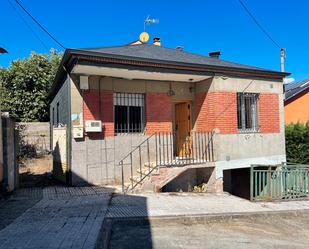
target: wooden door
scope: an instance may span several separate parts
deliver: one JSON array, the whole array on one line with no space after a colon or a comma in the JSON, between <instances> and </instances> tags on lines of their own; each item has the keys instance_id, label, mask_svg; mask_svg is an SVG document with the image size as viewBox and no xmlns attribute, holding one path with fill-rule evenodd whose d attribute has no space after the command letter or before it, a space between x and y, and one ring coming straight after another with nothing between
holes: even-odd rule
<instances>
[{"instance_id":1,"label":"wooden door","mask_svg":"<svg viewBox=\"0 0 309 249\"><path fill-rule=\"evenodd\" d=\"M176 156L183 157L191 157L192 146L190 133L191 135L191 103L189 102L182 102L184 103L179 103L175 105L175 129L176 139L175 143L176 147Z\"/></svg>"}]
</instances>

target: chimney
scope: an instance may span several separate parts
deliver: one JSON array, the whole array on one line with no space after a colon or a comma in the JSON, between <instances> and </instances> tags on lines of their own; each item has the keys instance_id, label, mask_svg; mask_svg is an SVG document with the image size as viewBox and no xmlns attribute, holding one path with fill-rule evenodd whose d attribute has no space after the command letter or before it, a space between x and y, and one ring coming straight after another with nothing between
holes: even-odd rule
<instances>
[{"instance_id":1,"label":"chimney","mask_svg":"<svg viewBox=\"0 0 309 249\"><path fill-rule=\"evenodd\" d=\"M156 37L154 38L153 39L153 45L160 46L161 46L160 38Z\"/></svg>"},{"instance_id":2,"label":"chimney","mask_svg":"<svg viewBox=\"0 0 309 249\"><path fill-rule=\"evenodd\" d=\"M219 59L221 53L219 52L221 51L213 51L208 53L209 55L209 57Z\"/></svg>"}]
</instances>

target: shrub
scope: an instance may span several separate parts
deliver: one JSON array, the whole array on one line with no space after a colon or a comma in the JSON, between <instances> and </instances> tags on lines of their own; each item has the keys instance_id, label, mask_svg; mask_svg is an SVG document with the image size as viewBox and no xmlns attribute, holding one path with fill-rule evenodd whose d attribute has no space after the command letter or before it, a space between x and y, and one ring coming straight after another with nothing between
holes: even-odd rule
<instances>
[{"instance_id":1,"label":"shrub","mask_svg":"<svg viewBox=\"0 0 309 249\"><path fill-rule=\"evenodd\" d=\"M309 121L305 124L299 123L286 125L285 130L286 141L286 145L287 161L289 162L296 163L309 164Z\"/></svg>"}]
</instances>

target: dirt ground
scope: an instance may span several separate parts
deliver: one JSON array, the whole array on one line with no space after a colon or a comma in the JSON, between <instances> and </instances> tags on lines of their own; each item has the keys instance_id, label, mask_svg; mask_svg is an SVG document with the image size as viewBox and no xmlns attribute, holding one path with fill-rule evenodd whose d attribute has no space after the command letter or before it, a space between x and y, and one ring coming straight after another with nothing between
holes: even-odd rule
<instances>
[{"instance_id":1,"label":"dirt ground","mask_svg":"<svg viewBox=\"0 0 309 249\"><path fill-rule=\"evenodd\" d=\"M110 245L110 249L131 248L175 249L220 248L244 248L248 249L265 248L309 248L309 213L304 216L278 217L274 216L251 218L240 218L229 220L224 222L220 221L207 224L201 224L185 225L183 224L165 225L164 222L153 227L145 225L138 226L122 225L113 227L111 236Z\"/></svg>"},{"instance_id":2,"label":"dirt ground","mask_svg":"<svg viewBox=\"0 0 309 249\"><path fill-rule=\"evenodd\" d=\"M55 184L54 180L52 178L52 156L50 155L47 155L43 156L31 159L24 160L23 163L19 168L19 187L23 188L26 187L41 187L53 185Z\"/></svg>"}]
</instances>

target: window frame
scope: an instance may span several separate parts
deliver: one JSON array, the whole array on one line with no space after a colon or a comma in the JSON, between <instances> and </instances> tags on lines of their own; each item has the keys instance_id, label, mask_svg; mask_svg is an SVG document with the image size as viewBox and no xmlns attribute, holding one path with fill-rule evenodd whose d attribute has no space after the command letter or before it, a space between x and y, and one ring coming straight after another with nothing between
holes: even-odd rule
<instances>
[{"instance_id":1,"label":"window frame","mask_svg":"<svg viewBox=\"0 0 309 249\"><path fill-rule=\"evenodd\" d=\"M120 92L114 92L113 95L113 104L114 126L114 133L115 135L124 134L141 134L145 132L146 117L145 102L145 94L143 93ZM130 116L130 107L140 107L140 128L136 128L139 130L134 131L135 127L131 129ZM119 106L126 107L126 128L118 128L116 122L116 106ZM117 104L122 101L121 105Z\"/></svg>"},{"instance_id":2,"label":"window frame","mask_svg":"<svg viewBox=\"0 0 309 249\"><path fill-rule=\"evenodd\" d=\"M259 103L258 105L259 99L259 93L245 92L238 92L237 95L237 126L238 132L243 133L255 133L259 132ZM247 100L248 98L249 102L250 113L246 110L246 98ZM246 127L248 126L247 122L251 122L250 126L252 127ZM250 115L249 117L247 116Z\"/></svg>"}]
</instances>

